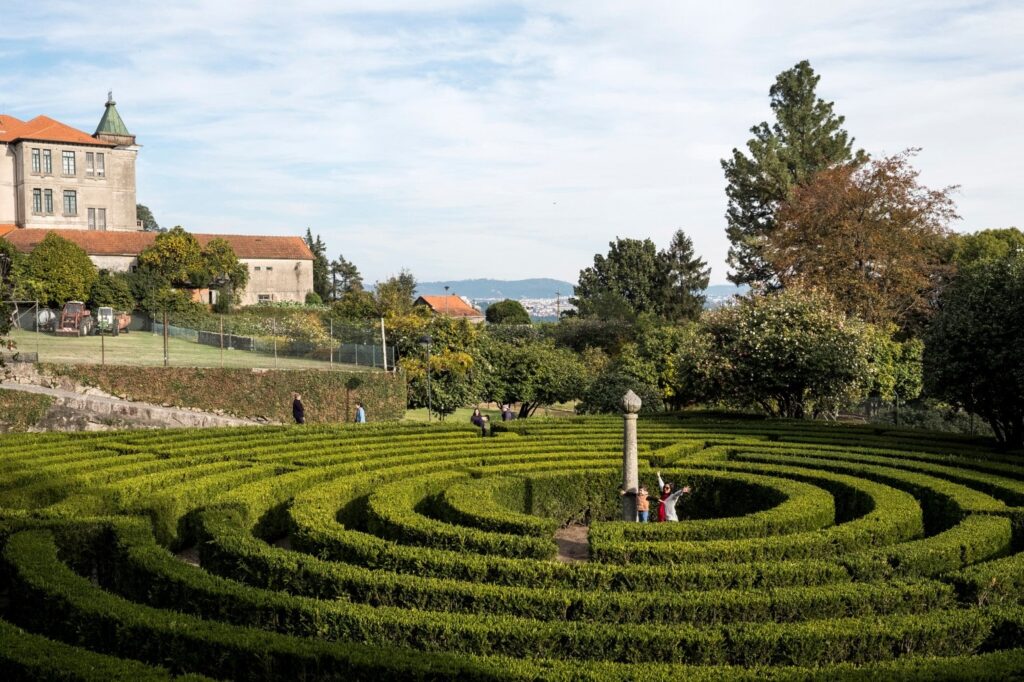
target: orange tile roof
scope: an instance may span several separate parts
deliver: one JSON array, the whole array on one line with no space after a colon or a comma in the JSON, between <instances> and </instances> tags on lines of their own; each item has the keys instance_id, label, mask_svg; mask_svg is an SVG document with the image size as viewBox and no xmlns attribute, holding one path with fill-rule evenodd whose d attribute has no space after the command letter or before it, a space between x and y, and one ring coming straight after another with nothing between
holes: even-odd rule
<instances>
[{"instance_id":1,"label":"orange tile roof","mask_svg":"<svg viewBox=\"0 0 1024 682\"><path fill-rule=\"evenodd\" d=\"M15 118L7 115L1 115L0 120L0 142L15 142L19 140L30 140L48 142L59 142L108 147L116 146L110 143L101 141L86 133L48 117L40 115L26 122L22 122Z\"/></svg>"},{"instance_id":2,"label":"orange tile roof","mask_svg":"<svg viewBox=\"0 0 1024 682\"><path fill-rule=\"evenodd\" d=\"M450 317L484 317L481 312L465 302L462 298L456 295L424 295L417 298L415 304L424 304L430 307L435 313L444 314Z\"/></svg>"},{"instance_id":3,"label":"orange tile roof","mask_svg":"<svg viewBox=\"0 0 1024 682\"><path fill-rule=\"evenodd\" d=\"M135 256L154 242L157 233L136 231L114 231L19 229L8 234L5 238L23 253L30 253L51 232L77 244L91 256ZM302 238L295 236L272 236L193 234L203 247L216 237L226 240L240 259L280 259L313 260L313 255Z\"/></svg>"}]
</instances>

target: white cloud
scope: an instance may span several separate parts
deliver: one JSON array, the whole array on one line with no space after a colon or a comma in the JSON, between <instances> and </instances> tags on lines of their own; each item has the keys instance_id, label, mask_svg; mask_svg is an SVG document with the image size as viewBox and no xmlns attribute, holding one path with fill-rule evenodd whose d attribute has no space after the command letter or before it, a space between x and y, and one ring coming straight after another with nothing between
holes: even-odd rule
<instances>
[{"instance_id":1,"label":"white cloud","mask_svg":"<svg viewBox=\"0 0 1024 682\"><path fill-rule=\"evenodd\" d=\"M139 197L164 222L201 230L303 233L307 226L360 266L371 281L408 266L421 278L557 276L570 279L616 236L652 237L663 245L676 228L686 229L720 281L725 278L724 195L719 159L747 140L749 126L768 117L767 90L778 72L807 57L822 76L819 94L835 101L857 141L874 154L922 145L918 163L930 185L959 184L963 229L1015 224L1016 173L1024 142L1019 122L1024 116L1024 12L1016 3L916 2L583 2L506 4L450 1L421 2L297 3L228 2L127 3L117 24L81 3L41 2L8 12L4 56L21 66L0 71L0 99L15 116L45 113L85 128L99 118L103 94L112 86L125 120L144 146L139 162Z\"/></svg>"}]
</instances>

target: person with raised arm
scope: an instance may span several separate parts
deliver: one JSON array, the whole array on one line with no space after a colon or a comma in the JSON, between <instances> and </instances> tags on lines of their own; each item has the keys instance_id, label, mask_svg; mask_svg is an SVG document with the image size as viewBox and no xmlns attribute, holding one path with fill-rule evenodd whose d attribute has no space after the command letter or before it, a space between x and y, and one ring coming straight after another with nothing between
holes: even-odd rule
<instances>
[{"instance_id":1,"label":"person with raised arm","mask_svg":"<svg viewBox=\"0 0 1024 682\"><path fill-rule=\"evenodd\" d=\"M678 517L676 507L677 502L683 495L691 492L691 486L684 486L677 491L673 492L671 484L665 483L661 476L660 472L658 472L658 484L661 491L661 497L658 510L658 522L678 522Z\"/></svg>"}]
</instances>

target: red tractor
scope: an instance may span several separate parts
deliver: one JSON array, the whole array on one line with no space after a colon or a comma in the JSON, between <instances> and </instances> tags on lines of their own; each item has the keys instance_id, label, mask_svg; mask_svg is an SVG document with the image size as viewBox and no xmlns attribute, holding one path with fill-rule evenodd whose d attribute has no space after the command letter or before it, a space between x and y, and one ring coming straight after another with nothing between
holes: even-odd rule
<instances>
[{"instance_id":1,"label":"red tractor","mask_svg":"<svg viewBox=\"0 0 1024 682\"><path fill-rule=\"evenodd\" d=\"M82 301L68 301L61 311L59 320L55 328L56 336L85 336L91 333L94 323L91 313Z\"/></svg>"}]
</instances>

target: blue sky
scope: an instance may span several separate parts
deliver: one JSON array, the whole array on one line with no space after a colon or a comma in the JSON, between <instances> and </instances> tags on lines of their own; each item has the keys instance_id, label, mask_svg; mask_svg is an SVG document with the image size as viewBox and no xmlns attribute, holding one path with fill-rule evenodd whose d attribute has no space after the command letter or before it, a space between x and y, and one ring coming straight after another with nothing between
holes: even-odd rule
<instances>
[{"instance_id":1,"label":"blue sky","mask_svg":"<svg viewBox=\"0 0 1024 682\"><path fill-rule=\"evenodd\" d=\"M123 118L143 146L138 162L138 195L162 224L209 232L303 234L308 226L374 282L407 267L421 280L550 276L570 280L616 237L650 237L661 246L681 227L713 268L712 282L725 281L724 186L719 160L749 139L748 128L769 116L767 92L776 74L806 57L822 77L819 94L835 102L857 144L876 156L921 146L916 162L928 186L959 185L960 231L1022 224L1019 203L1024 136L1024 9L1020 2L882 1L833 2L601 2L352 1L119 3L117 21L88 3L42 1L8 5L0 45L0 111L26 119L41 113L92 132L111 88Z\"/></svg>"}]
</instances>

